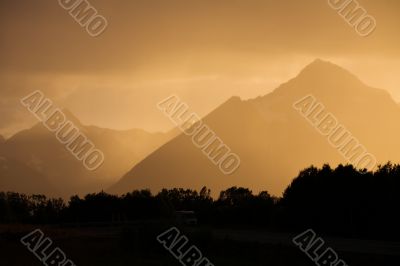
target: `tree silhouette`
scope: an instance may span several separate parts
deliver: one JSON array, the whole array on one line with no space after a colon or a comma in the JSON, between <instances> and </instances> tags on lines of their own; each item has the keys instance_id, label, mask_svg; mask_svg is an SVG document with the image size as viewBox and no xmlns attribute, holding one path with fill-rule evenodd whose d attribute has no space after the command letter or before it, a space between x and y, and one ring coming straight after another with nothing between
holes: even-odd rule
<instances>
[{"instance_id":1,"label":"tree silhouette","mask_svg":"<svg viewBox=\"0 0 400 266\"><path fill-rule=\"evenodd\" d=\"M133 191L121 196L111 195L104 192L89 194L84 197L72 196L67 204L61 199L50 199L43 195L27 195L11 192L0 192L0 223L33 223L48 224L61 223L74 224L97 223L116 224L130 222L168 221L174 222L176 211L194 211L200 224L227 226L253 226L289 231L293 230L298 231L309 228L332 235L381 239L398 239L400 235L399 225L400 219L397 213L400 206L400 165L389 163L379 166L375 172L360 172L350 165L340 165L333 170L328 164L319 168L312 166L301 171L285 190L281 198L272 197L266 190L255 195L250 189L239 187L232 187L220 192L219 198L215 200L211 196L211 191L204 186L200 191L178 188L161 190L155 197L149 190Z\"/></svg>"}]
</instances>

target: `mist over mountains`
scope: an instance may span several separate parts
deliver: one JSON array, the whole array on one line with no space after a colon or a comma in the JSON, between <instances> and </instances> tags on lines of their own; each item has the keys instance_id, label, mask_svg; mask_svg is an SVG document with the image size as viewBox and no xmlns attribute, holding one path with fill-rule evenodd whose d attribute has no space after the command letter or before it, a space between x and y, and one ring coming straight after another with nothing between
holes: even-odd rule
<instances>
[{"instance_id":1,"label":"mist over mountains","mask_svg":"<svg viewBox=\"0 0 400 266\"><path fill-rule=\"evenodd\" d=\"M296 77L281 85L271 93L249 100L242 100L238 97L232 97L202 119L230 149L240 157L241 163L237 171L230 175L225 175L192 143L191 138L175 129L167 133L151 133L138 129L120 131L84 125L68 110L63 110L66 115L105 155L104 164L94 172L89 171L40 123L29 129L20 132L6 140L0 136L0 190L10 190L26 193L41 193L49 195L63 196L94 192L105 189L109 192L121 194L137 189L150 189L155 193L164 188L173 188L177 187L199 189L206 186L214 192L221 191L232 186L244 186L256 191L266 190L278 197L299 171L311 165L322 166L325 162L334 165L347 162L337 150L293 108L293 103L310 94L325 106L326 111L330 112L377 158L379 163L400 161L399 148L400 122L400 109L386 91L367 86L350 72L334 64L320 60L316 60L304 68Z\"/></svg>"},{"instance_id":2,"label":"mist over mountains","mask_svg":"<svg viewBox=\"0 0 400 266\"><path fill-rule=\"evenodd\" d=\"M237 97L233 97L202 119L241 159L241 165L235 173L229 176L223 175L202 153L186 135L182 134L170 141L137 165L109 190L114 193L123 193L134 189L149 188L153 191L157 191L165 187L170 188L178 187L199 189L204 185L216 193L233 185L247 187L257 191L266 190L275 195L280 195L285 187L298 172L310 165L322 166L325 162L334 165L347 162L338 151L330 146L326 138L318 133L293 107L293 103L309 94L313 95L324 104L327 110L335 115L338 119L381 163L391 160L396 162L400 159L398 155L400 126L396 121L400 121L400 109L386 91L369 87L352 74L339 66L321 60L317 60L304 68L298 76L280 86L270 94L250 100L244 101Z\"/></svg>"},{"instance_id":3,"label":"mist over mountains","mask_svg":"<svg viewBox=\"0 0 400 266\"><path fill-rule=\"evenodd\" d=\"M20 193L43 194L54 195L62 195L61 191L52 185L43 174L29 167L23 163L15 160L0 156L0 188L4 191L17 191Z\"/></svg>"},{"instance_id":4,"label":"mist over mountains","mask_svg":"<svg viewBox=\"0 0 400 266\"><path fill-rule=\"evenodd\" d=\"M13 172L14 178L8 177L6 182L2 184L1 189L27 193L41 192L45 194L67 196L74 194L88 193L105 189L115 182L134 165L176 134L172 131L168 133L149 133L143 130L136 129L121 131L82 125L76 117L68 109L62 112L105 154L106 159L102 166L94 171L89 171L83 166L82 162L77 160L56 138L51 132L40 123L29 129L18 133L3 143L0 151L0 155L10 159L5 162L14 162L9 169L20 169ZM20 164L20 167L16 167L16 163Z\"/></svg>"}]
</instances>

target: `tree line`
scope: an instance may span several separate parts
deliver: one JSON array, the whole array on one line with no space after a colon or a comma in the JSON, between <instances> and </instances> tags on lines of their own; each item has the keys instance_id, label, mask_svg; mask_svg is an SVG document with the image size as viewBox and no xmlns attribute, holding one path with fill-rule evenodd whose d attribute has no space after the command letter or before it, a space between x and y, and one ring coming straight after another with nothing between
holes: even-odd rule
<instances>
[{"instance_id":1,"label":"tree line","mask_svg":"<svg viewBox=\"0 0 400 266\"><path fill-rule=\"evenodd\" d=\"M340 165L334 169L328 165L318 168L312 166L300 172L279 198L272 196L266 191L255 194L247 188L233 187L221 192L217 199L211 198L211 191L205 187L199 191L188 189L164 189L154 196L149 190L137 190L121 196L111 195L104 192L89 194L84 197L74 196L67 202L61 199L48 198L43 195L26 195L12 192L0 193L0 223L59 224L110 223L120 223L136 221L174 221L175 211L194 211L201 225L232 227L237 226L256 227L271 230L300 231L309 228L329 234L350 237L362 237L380 239L399 239L400 235L399 225L400 219L398 213L400 206L400 165L389 163L372 172L360 172L350 165Z\"/></svg>"}]
</instances>

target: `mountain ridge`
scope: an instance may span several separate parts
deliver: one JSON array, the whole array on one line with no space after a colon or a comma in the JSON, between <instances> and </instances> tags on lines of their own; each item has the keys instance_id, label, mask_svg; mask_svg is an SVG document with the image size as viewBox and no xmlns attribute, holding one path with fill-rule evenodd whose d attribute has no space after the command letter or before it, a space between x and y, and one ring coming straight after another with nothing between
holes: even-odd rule
<instances>
[{"instance_id":1,"label":"mountain ridge","mask_svg":"<svg viewBox=\"0 0 400 266\"><path fill-rule=\"evenodd\" d=\"M55 185L53 186L59 189L60 196L69 196L73 194L82 194L95 192L106 188L118 179L122 174L130 169L134 165L168 140L173 137L176 132L160 133L149 133L143 130L134 129L122 131L100 128L101 127L83 125L72 112L65 109L63 111L68 120L72 121L79 129L83 133L95 144L96 148L100 149L105 154L106 159L101 167L94 171L90 171L83 167L82 162L78 160L67 150L65 146L59 142L53 132L51 132L40 122L28 129L20 131L4 142L1 146L0 155L21 163L28 167L33 171L38 173ZM47 191L44 184L42 191Z\"/></svg>"},{"instance_id":2,"label":"mountain ridge","mask_svg":"<svg viewBox=\"0 0 400 266\"><path fill-rule=\"evenodd\" d=\"M397 150L400 146L395 134L400 134L400 126L380 118L386 116L400 120L400 110L389 94L384 91L367 86L352 73L332 63L320 60L316 60L304 68L296 77L283 84L272 92L263 96L243 101L238 97L232 97L202 119L241 159L242 163L238 170L230 177L223 176L218 170L185 135L180 135L166 144L142 161L110 188L110 192L120 194L135 189L147 188L157 191L163 188L183 187L200 189L204 185L215 191L221 191L233 185L247 187L257 190L267 190L276 195L281 194L283 189L298 172L312 164L319 165L326 163L337 164L347 162L336 150L329 145L328 141L309 125L307 121L293 109L293 103L310 94L326 106L326 110L333 113L363 144L383 162L390 160L400 160ZM375 105L383 107L377 112L370 107ZM381 139L396 140L389 145ZM385 132L385 136L380 136L380 131Z\"/></svg>"}]
</instances>

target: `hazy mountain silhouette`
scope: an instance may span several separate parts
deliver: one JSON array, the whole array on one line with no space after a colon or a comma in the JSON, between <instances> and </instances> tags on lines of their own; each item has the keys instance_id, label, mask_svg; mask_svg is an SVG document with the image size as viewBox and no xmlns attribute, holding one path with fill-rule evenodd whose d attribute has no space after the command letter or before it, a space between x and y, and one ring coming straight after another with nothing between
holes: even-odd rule
<instances>
[{"instance_id":1,"label":"hazy mountain silhouette","mask_svg":"<svg viewBox=\"0 0 400 266\"><path fill-rule=\"evenodd\" d=\"M15 160L9 159L5 157L0 156L0 187L2 191L17 191L20 193L33 193L35 194L46 193L50 195L56 195L59 193L55 188L43 175L22 163Z\"/></svg>"},{"instance_id":2,"label":"hazy mountain silhouette","mask_svg":"<svg viewBox=\"0 0 400 266\"><path fill-rule=\"evenodd\" d=\"M2 150L4 149L5 140L6 141L4 137L0 135L0 155L2 154Z\"/></svg>"},{"instance_id":3,"label":"hazy mountain silhouette","mask_svg":"<svg viewBox=\"0 0 400 266\"><path fill-rule=\"evenodd\" d=\"M149 154L174 136L175 132L165 133L151 133L138 129L120 131L101 128L93 126L84 126L80 122L72 113L67 110L63 110L68 119L74 123L95 145L99 149L105 154L105 160L102 166L93 172L88 170L83 166L82 162L77 160L56 138L54 134L52 133L40 123L29 129L19 132L4 143L0 153L9 158L21 162L28 167L47 178L56 188L60 188L61 195L65 196L77 193L87 193L97 191L106 188L115 182L134 165ZM21 176L23 172L13 173L17 184L14 185L15 191L19 192L18 185L25 186L18 181L22 178L30 178ZM53 194L52 191L46 191L46 194Z\"/></svg>"},{"instance_id":4,"label":"hazy mountain silhouette","mask_svg":"<svg viewBox=\"0 0 400 266\"><path fill-rule=\"evenodd\" d=\"M332 112L338 119L380 162L399 161L400 135L400 109L386 91L369 87L352 74L339 66L320 60L316 60L302 70L299 75L265 96L245 101L237 97L230 99L208 115L202 120L241 158L241 166L233 175L225 176L219 170L192 142L189 136L181 134L160 148L137 165L116 184L110 188L110 192L121 193L135 189L148 188L155 191L165 188L181 187L199 189L203 186L207 186L213 191L220 191L233 185L247 187L256 191L267 190L279 196L298 171L312 164L316 165L346 163L338 151L330 146L326 137L322 136L292 107L293 103L309 94L313 94L318 100L324 104L328 112Z\"/></svg>"}]
</instances>

